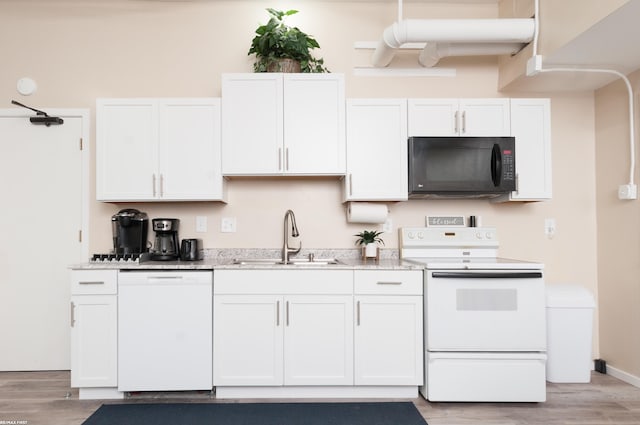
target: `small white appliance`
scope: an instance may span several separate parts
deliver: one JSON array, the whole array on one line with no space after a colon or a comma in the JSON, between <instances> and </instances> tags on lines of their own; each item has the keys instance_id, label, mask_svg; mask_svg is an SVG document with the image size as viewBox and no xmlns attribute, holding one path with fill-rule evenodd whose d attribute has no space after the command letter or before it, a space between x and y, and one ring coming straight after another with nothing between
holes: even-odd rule
<instances>
[{"instance_id":1,"label":"small white appliance","mask_svg":"<svg viewBox=\"0 0 640 425\"><path fill-rule=\"evenodd\" d=\"M401 256L404 261L424 265L425 357L425 383L419 391L430 401L485 402L540 402L546 400L545 366L546 352L545 290L542 264L501 258L497 257L498 244L496 228L486 227L459 227L453 228L416 227L399 229Z\"/></svg>"}]
</instances>

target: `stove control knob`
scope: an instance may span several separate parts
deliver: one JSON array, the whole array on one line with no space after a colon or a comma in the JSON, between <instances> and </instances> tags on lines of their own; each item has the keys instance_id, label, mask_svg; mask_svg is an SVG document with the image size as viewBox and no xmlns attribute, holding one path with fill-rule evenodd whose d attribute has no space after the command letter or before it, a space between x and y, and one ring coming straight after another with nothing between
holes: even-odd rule
<instances>
[{"instance_id":1,"label":"stove control knob","mask_svg":"<svg viewBox=\"0 0 640 425\"><path fill-rule=\"evenodd\" d=\"M477 234L476 232L476 238L479 239L483 239L483 237L482 233L478 232Z\"/></svg>"},{"instance_id":2,"label":"stove control knob","mask_svg":"<svg viewBox=\"0 0 640 425\"><path fill-rule=\"evenodd\" d=\"M492 239L493 237L492 233L491 232L487 232L486 234L486 238L488 239Z\"/></svg>"},{"instance_id":3,"label":"stove control knob","mask_svg":"<svg viewBox=\"0 0 640 425\"><path fill-rule=\"evenodd\" d=\"M417 237L419 239L423 239L424 237L424 233L422 232L418 232Z\"/></svg>"},{"instance_id":4,"label":"stove control knob","mask_svg":"<svg viewBox=\"0 0 640 425\"><path fill-rule=\"evenodd\" d=\"M414 239L414 236L413 231L412 233L411 231L407 233L408 238L410 239Z\"/></svg>"}]
</instances>

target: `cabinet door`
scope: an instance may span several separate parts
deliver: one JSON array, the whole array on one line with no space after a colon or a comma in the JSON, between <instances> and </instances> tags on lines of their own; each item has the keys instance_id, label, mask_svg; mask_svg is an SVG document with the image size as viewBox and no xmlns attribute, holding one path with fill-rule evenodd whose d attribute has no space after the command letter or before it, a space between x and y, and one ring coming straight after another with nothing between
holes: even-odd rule
<instances>
[{"instance_id":1,"label":"cabinet door","mask_svg":"<svg viewBox=\"0 0 640 425\"><path fill-rule=\"evenodd\" d=\"M159 107L159 119L160 123L159 142L160 182L157 195L163 200L223 200L223 183L221 173L220 119L220 99L180 99L162 100Z\"/></svg>"},{"instance_id":2,"label":"cabinet door","mask_svg":"<svg viewBox=\"0 0 640 425\"><path fill-rule=\"evenodd\" d=\"M408 191L407 182L407 112L406 99L350 99L347 104L348 173L345 180L344 201L384 200L397 201L407 200Z\"/></svg>"},{"instance_id":3,"label":"cabinet door","mask_svg":"<svg viewBox=\"0 0 640 425\"><path fill-rule=\"evenodd\" d=\"M516 191L510 194L509 200L522 201L549 200L552 195L551 166L550 106L550 99L511 99L511 118L512 134L515 138L516 144Z\"/></svg>"},{"instance_id":4,"label":"cabinet door","mask_svg":"<svg viewBox=\"0 0 640 425\"><path fill-rule=\"evenodd\" d=\"M419 296L388 296L369 295L355 297L356 308L355 347L355 385L422 385L424 377L423 370L423 298Z\"/></svg>"},{"instance_id":5,"label":"cabinet door","mask_svg":"<svg viewBox=\"0 0 640 425\"><path fill-rule=\"evenodd\" d=\"M509 99L499 98L493 98L491 99L464 99L460 100L459 128L461 136L509 136L511 132L510 129L510 114Z\"/></svg>"},{"instance_id":6,"label":"cabinet door","mask_svg":"<svg viewBox=\"0 0 640 425\"><path fill-rule=\"evenodd\" d=\"M459 134L459 103L458 99L432 99L408 99L408 137L431 136L455 136Z\"/></svg>"},{"instance_id":7,"label":"cabinet door","mask_svg":"<svg viewBox=\"0 0 640 425\"><path fill-rule=\"evenodd\" d=\"M281 295L214 295L214 327L213 386L279 385L283 385L283 304Z\"/></svg>"},{"instance_id":8,"label":"cabinet door","mask_svg":"<svg viewBox=\"0 0 640 425\"><path fill-rule=\"evenodd\" d=\"M99 201L151 200L155 198L158 165L157 148L158 126L157 102L147 99L98 99L96 117L96 196Z\"/></svg>"},{"instance_id":9,"label":"cabinet door","mask_svg":"<svg viewBox=\"0 0 640 425\"><path fill-rule=\"evenodd\" d=\"M285 297L284 384L289 385L353 385L353 297L344 295L306 296L301 295Z\"/></svg>"},{"instance_id":10,"label":"cabinet door","mask_svg":"<svg viewBox=\"0 0 640 425\"><path fill-rule=\"evenodd\" d=\"M289 174L336 175L345 174L345 121L344 76L340 74L284 74L284 172Z\"/></svg>"},{"instance_id":11,"label":"cabinet door","mask_svg":"<svg viewBox=\"0 0 640 425\"><path fill-rule=\"evenodd\" d=\"M409 99L408 111L408 137L417 136L510 136L509 99L499 98L490 98L488 99Z\"/></svg>"},{"instance_id":12,"label":"cabinet door","mask_svg":"<svg viewBox=\"0 0 640 425\"><path fill-rule=\"evenodd\" d=\"M71 387L117 387L117 295L79 295L71 297Z\"/></svg>"},{"instance_id":13,"label":"cabinet door","mask_svg":"<svg viewBox=\"0 0 640 425\"><path fill-rule=\"evenodd\" d=\"M277 174L283 172L283 79L281 73L258 73L254 74L226 74L222 76L222 170L224 175L254 175Z\"/></svg>"}]
</instances>

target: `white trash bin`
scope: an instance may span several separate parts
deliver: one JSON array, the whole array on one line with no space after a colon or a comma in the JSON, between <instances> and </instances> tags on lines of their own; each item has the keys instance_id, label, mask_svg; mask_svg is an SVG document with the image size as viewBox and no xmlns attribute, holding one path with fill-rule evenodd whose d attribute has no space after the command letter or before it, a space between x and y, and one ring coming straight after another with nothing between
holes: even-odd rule
<instances>
[{"instance_id":1,"label":"white trash bin","mask_svg":"<svg viewBox=\"0 0 640 425\"><path fill-rule=\"evenodd\" d=\"M593 311L595 307L595 302L591 293L585 288L579 285L561 284L547 284L546 289L547 347L546 380L555 383L590 383L592 361L592 341Z\"/></svg>"}]
</instances>

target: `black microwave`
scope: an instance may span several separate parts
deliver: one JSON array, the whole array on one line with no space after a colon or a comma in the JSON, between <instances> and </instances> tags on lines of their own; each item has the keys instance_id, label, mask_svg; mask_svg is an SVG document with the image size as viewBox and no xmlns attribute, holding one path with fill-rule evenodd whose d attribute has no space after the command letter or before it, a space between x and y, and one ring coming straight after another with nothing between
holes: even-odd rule
<instances>
[{"instance_id":1,"label":"black microwave","mask_svg":"<svg viewBox=\"0 0 640 425\"><path fill-rule=\"evenodd\" d=\"M408 177L409 198L448 197L494 197L516 190L515 175L515 137L410 137L408 141Z\"/></svg>"}]
</instances>

